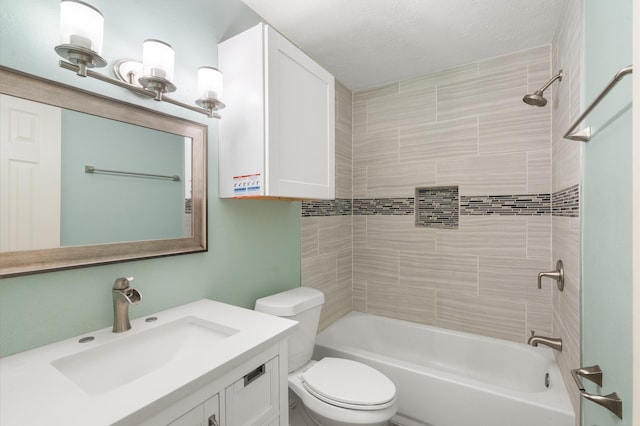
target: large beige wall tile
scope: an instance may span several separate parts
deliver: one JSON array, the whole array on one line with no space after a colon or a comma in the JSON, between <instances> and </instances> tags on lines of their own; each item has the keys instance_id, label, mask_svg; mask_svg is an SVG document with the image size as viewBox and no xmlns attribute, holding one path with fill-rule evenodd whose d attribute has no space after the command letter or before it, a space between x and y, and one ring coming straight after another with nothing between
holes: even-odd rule
<instances>
[{"instance_id":1,"label":"large beige wall tile","mask_svg":"<svg viewBox=\"0 0 640 426\"><path fill-rule=\"evenodd\" d=\"M335 153L336 158L335 165L335 174L336 198L347 199L352 198L352 165L353 161L352 154L352 136L342 131L336 130Z\"/></svg>"},{"instance_id":2,"label":"large beige wall tile","mask_svg":"<svg viewBox=\"0 0 640 426\"><path fill-rule=\"evenodd\" d=\"M319 254L331 253L352 248L352 228L350 216L331 216L318 218Z\"/></svg>"},{"instance_id":3,"label":"large beige wall tile","mask_svg":"<svg viewBox=\"0 0 640 426\"><path fill-rule=\"evenodd\" d=\"M519 153L473 157L437 161L437 185L458 185L461 195L494 195L525 194L527 190L527 157L525 152Z\"/></svg>"},{"instance_id":4,"label":"large beige wall tile","mask_svg":"<svg viewBox=\"0 0 640 426\"><path fill-rule=\"evenodd\" d=\"M394 318L422 323L435 324L435 290L427 288L418 288L395 285L382 281L370 280L367 285L367 312Z\"/></svg>"},{"instance_id":5,"label":"large beige wall tile","mask_svg":"<svg viewBox=\"0 0 640 426\"><path fill-rule=\"evenodd\" d=\"M551 305L552 285L555 286L555 281L543 280L543 285L541 289L537 289L537 277L539 272L550 270L550 263L548 259L524 259L508 257L479 257L479 295L488 298L504 300L510 300L528 303L535 303Z\"/></svg>"},{"instance_id":6,"label":"large beige wall tile","mask_svg":"<svg viewBox=\"0 0 640 426\"><path fill-rule=\"evenodd\" d=\"M359 248L354 248L353 262L354 274L354 281L375 281L384 282L390 285L395 285L398 281L398 258L396 250Z\"/></svg>"},{"instance_id":7,"label":"large beige wall tile","mask_svg":"<svg viewBox=\"0 0 640 426\"><path fill-rule=\"evenodd\" d=\"M399 137L399 162L423 162L432 160L476 156L478 152L478 121L476 117L471 117L457 120L434 123L418 126L400 128Z\"/></svg>"},{"instance_id":8,"label":"large beige wall tile","mask_svg":"<svg viewBox=\"0 0 640 426\"><path fill-rule=\"evenodd\" d=\"M414 222L414 216L400 215L394 216L368 216L366 222L367 247L374 249L389 249L410 251L417 250L435 253L436 236L434 230L416 228Z\"/></svg>"},{"instance_id":9,"label":"large beige wall tile","mask_svg":"<svg viewBox=\"0 0 640 426\"><path fill-rule=\"evenodd\" d=\"M422 186L428 186L436 184L436 161L426 161L421 163L405 162L398 162L386 166L372 167L367 167L367 187L366 189L367 197L413 197L415 193L415 187Z\"/></svg>"},{"instance_id":10,"label":"large beige wall tile","mask_svg":"<svg viewBox=\"0 0 640 426\"><path fill-rule=\"evenodd\" d=\"M453 119L471 115L479 115L511 110L515 105L519 106L527 85L527 67L523 66L506 70L499 73L493 73L460 82L438 86L437 96L438 100L437 111L437 120Z\"/></svg>"},{"instance_id":11,"label":"large beige wall tile","mask_svg":"<svg viewBox=\"0 0 640 426\"><path fill-rule=\"evenodd\" d=\"M353 198L356 199L363 198L367 198L368 195L367 190L367 167L353 167L353 179L352 183L353 187Z\"/></svg>"},{"instance_id":12,"label":"large beige wall tile","mask_svg":"<svg viewBox=\"0 0 640 426\"><path fill-rule=\"evenodd\" d=\"M532 151L527 152L527 193L532 194L551 194L551 174L552 170L551 163L551 152L548 148L544 150Z\"/></svg>"},{"instance_id":13,"label":"large beige wall tile","mask_svg":"<svg viewBox=\"0 0 640 426\"><path fill-rule=\"evenodd\" d=\"M423 89L409 92L404 92L383 97L370 99L367 104L367 127L368 131L384 130L406 126L411 126L435 121L436 117L436 89L433 87Z\"/></svg>"},{"instance_id":14,"label":"large beige wall tile","mask_svg":"<svg viewBox=\"0 0 640 426\"><path fill-rule=\"evenodd\" d=\"M301 220L301 258L303 259L319 255L318 225L318 218L314 217L303 217Z\"/></svg>"},{"instance_id":15,"label":"large beige wall tile","mask_svg":"<svg viewBox=\"0 0 640 426\"><path fill-rule=\"evenodd\" d=\"M337 286L338 262L336 253L330 253L306 259L302 259L301 264L301 286L306 287L310 287L318 289L324 292Z\"/></svg>"},{"instance_id":16,"label":"large beige wall tile","mask_svg":"<svg viewBox=\"0 0 640 426\"><path fill-rule=\"evenodd\" d=\"M531 331L535 331L535 335L554 336L553 325L553 308L552 304L548 303L541 304L537 303L527 303L526 330L524 339L522 340L523 344L530 336Z\"/></svg>"},{"instance_id":17,"label":"large beige wall tile","mask_svg":"<svg viewBox=\"0 0 640 426\"><path fill-rule=\"evenodd\" d=\"M457 292L438 290L437 295L437 312L436 325L443 327L513 341L522 341L525 334L526 316L526 306L524 302L519 302L489 299Z\"/></svg>"},{"instance_id":18,"label":"large beige wall tile","mask_svg":"<svg viewBox=\"0 0 640 426\"><path fill-rule=\"evenodd\" d=\"M334 322L348 313L352 311L353 306L352 301L352 289L349 287L335 287L324 292L325 296L325 303L322 308L320 321L318 331L321 331Z\"/></svg>"},{"instance_id":19,"label":"large beige wall tile","mask_svg":"<svg viewBox=\"0 0 640 426\"><path fill-rule=\"evenodd\" d=\"M551 259L551 248L552 226L552 221L551 216L529 216L527 219L527 245L526 258L537 258L549 260Z\"/></svg>"},{"instance_id":20,"label":"large beige wall tile","mask_svg":"<svg viewBox=\"0 0 640 426\"><path fill-rule=\"evenodd\" d=\"M336 97L336 129L350 134L353 121L352 95L351 91L338 81L337 80L335 85Z\"/></svg>"},{"instance_id":21,"label":"large beige wall tile","mask_svg":"<svg viewBox=\"0 0 640 426\"><path fill-rule=\"evenodd\" d=\"M526 234L527 222L526 218L511 216L461 216L459 230L437 230L437 252L441 254L491 256L510 256L522 258L526 257Z\"/></svg>"},{"instance_id":22,"label":"large beige wall tile","mask_svg":"<svg viewBox=\"0 0 640 426\"><path fill-rule=\"evenodd\" d=\"M399 256L399 281L401 285L416 287L427 287L436 289L453 290L478 294L478 257L449 254L443 255L430 252L413 251L400 251Z\"/></svg>"},{"instance_id":23,"label":"large beige wall tile","mask_svg":"<svg viewBox=\"0 0 640 426\"><path fill-rule=\"evenodd\" d=\"M515 106L509 111L483 115L479 119L479 151L481 155L486 155L517 152L550 149L551 114L549 109L538 108L534 109L523 103Z\"/></svg>"},{"instance_id":24,"label":"large beige wall tile","mask_svg":"<svg viewBox=\"0 0 640 426\"><path fill-rule=\"evenodd\" d=\"M398 143L398 129L393 129L384 131L372 132L365 132L359 125L355 130L353 141L353 163L354 167L368 167L385 166L391 164L397 164L399 144Z\"/></svg>"}]
</instances>

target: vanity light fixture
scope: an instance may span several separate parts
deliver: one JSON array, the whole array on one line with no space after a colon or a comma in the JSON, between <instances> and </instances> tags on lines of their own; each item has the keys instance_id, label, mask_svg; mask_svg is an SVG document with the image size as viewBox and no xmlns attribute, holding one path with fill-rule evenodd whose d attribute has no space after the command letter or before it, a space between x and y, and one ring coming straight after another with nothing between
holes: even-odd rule
<instances>
[{"instance_id":1,"label":"vanity light fixture","mask_svg":"<svg viewBox=\"0 0 640 426\"><path fill-rule=\"evenodd\" d=\"M103 15L94 7L80 0L62 0L60 4L60 18L61 44L55 47L55 51L67 61L59 61L59 66L75 72L78 76L95 78L122 87L139 94L151 97L157 101L163 101L204 114L211 118L221 118L217 111L226 106L218 99L222 86L222 74L214 67L202 67L198 69L198 92L202 96L195 101L199 107L191 106L175 100L164 94L176 91L176 87L173 82L174 58L175 54L173 48L168 44L159 40L148 39L143 42L143 61L127 59L117 61L113 69L117 79L96 72L90 69L107 66L107 61L101 57L104 21Z\"/></svg>"}]
</instances>

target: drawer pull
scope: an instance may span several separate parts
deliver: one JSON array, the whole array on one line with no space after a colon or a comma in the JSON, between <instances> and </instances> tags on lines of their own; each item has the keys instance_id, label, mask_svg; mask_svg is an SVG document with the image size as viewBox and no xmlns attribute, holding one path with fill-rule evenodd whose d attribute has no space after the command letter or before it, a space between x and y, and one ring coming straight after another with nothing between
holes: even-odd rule
<instances>
[{"instance_id":1,"label":"drawer pull","mask_svg":"<svg viewBox=\"0 0 640 426\"><path fill-rule=\"evenodd\" d=\"M265 373L266 369L265 364L261 365L244 376L244 385L245 387L260 377Z\"/></svg>"},{"instance_id":2,"label":"drawer pull","mask_svg":"<svg viewBox=\"0 0 640 426\"><path fill-rule=\"evenodd\" d=\"M214 414L212 414L208 419L208 426L219 426L219 425L216 419L216 415Z\"/></svg>"}]
</instances>

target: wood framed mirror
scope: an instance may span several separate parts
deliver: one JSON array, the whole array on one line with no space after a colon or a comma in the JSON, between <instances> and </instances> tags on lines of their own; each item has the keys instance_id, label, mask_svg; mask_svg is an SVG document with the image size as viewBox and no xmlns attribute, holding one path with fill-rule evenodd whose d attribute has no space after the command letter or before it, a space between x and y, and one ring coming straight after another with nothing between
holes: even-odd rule
<instances>
[{"instance_id":1,"label":"wood framed mirror","mask_svg":"<svg viewBox=\"0 0 640 426\"><path fill-rule=\"evenodd\" d=\"M139 259L207 251L207 126L6 68L0 67L0 111L2 120L0 154L0 278ZM39 160L55 158L59 166L42 165ZM53 116L38 112L41 106L55 110ZM47 139L60 132L58 147ZM29 103L29 108L22 108L23 102ZM34 104L37 111L28 111Z\"/></svg>"}]
</instances>

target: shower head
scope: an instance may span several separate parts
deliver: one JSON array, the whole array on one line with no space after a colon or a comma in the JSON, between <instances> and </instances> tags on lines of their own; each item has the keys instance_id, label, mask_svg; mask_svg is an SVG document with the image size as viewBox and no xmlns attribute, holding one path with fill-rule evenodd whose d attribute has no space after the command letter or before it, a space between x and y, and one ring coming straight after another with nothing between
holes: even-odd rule
<instances>
[{"instance_id":1,"label":"shower head","mask_svg":"<svg viewBox=\"0 0 640 426\"><path fill-rule=\"evenodd\" d=\"M532 94L528 94L523 97L523 102L529 105L543 107L547 104L547 99L543 96L543 92L556 80L562 81L562 69L557 74L548 81L544 86L537 90Z\"/></svg>"},{"instance_id":2,"label":"shower head","mask_svg":"<svg viewBox=\"0 0 640 426\"><path fill-rule=\"evenodd\" d=\"M523 97L523 100L526 104L534 106L543 107L547 104L547 99L543 96L543 92L541 90L537 90L532 94L528 94Z\"/></svg>"}]
</instances>

